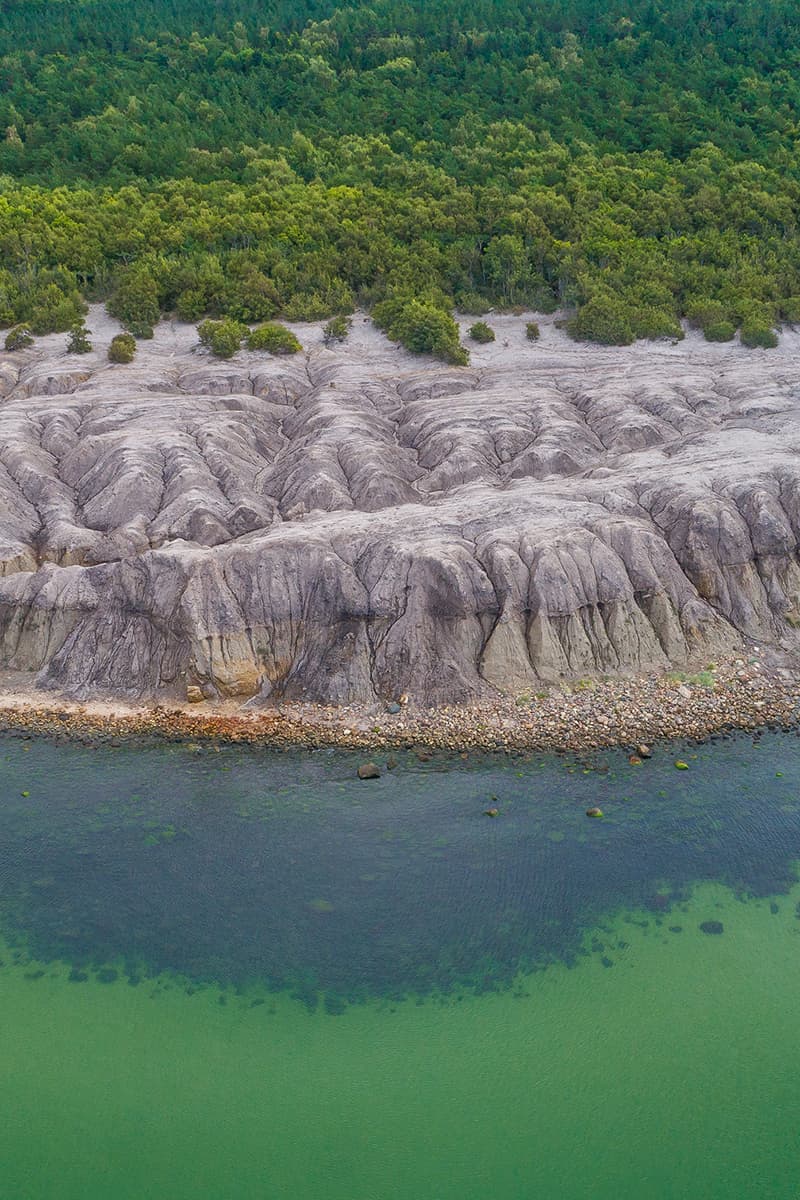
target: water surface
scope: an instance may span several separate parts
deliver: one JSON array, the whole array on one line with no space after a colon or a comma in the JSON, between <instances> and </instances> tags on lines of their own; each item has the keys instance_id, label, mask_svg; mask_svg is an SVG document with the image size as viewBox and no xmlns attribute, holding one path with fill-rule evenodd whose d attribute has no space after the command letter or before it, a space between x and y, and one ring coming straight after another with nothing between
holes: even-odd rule
<instances>
[{"instance_id":1,"label":"water surface","mask_svg":"<svg viewBox=\"0 0 800 1200\"><path fill-rule=\"evenodd\" d=\"M89 749L16 739L0 741L0 881L3 1167L3 1195L58 1200L143 1196L352 1200L526 1200L530 1197L797 1197L800 1052L795 1031L800 954L796 863L800 860L800 742L792 735L658 748L654 760L633 768L621 752L579 760L554 757L404 760L378 782L360 783L353 755L181 747ZM584 814L595 803L606 813L600 822Z\"/></svg>"}]
</instances>

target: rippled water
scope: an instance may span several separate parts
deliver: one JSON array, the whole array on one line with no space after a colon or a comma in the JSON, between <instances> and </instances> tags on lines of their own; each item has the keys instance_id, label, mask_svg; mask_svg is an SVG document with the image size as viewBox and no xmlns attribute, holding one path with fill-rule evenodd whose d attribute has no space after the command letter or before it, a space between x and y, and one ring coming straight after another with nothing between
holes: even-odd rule
<instances>
[{"instance_id":1,"label":"rippled water","mask_svg":"<svg viewBox=\"0 0 800 1200\"><path fill-rule=\"evenodd\" d=\"M354 756L182 747L89 749L14 739L0 740L0 1006L3 1051L1 1195L39 1200L159 1197L360 1200L499 1200L672 1197L797 1197L796 1124L800 1095L800 1049L794 1032L800 968L800 740L789 734L694 746L665 746L639 767L619 751L582 761L556 757L406 760L377 782L359 782ZM606 816L590 821L584 811L596 803Z\"/></svg>"}]
</instances>

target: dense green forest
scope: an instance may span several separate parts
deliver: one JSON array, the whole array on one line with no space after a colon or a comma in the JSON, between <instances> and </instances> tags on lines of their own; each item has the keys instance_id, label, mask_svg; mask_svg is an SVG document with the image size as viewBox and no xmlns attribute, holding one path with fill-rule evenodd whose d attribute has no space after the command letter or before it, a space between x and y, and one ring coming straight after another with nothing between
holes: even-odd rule
<instances>
[{"instance_id":1,"label":"dense green forest","mask_svg":"<svg viewBox=\"0 0 800 1200\"><path fill-rule=\"evenodd\" d=\"M800 6L787 0L529 0L350 0L234 0L210 5L199 0L0 0L0 324L28 323L36 334L70 327L87 299L102 299L132 332L145 336L165 310L194 321L207 314L253 323L275 316L312 320L366 304L386 330L410 346L464 362L448 312L455 306L480 315L492 306L564 309L573 336L621 344L639 336L681 336L679 318L688 317L714 339L728 339L738 327L746 344L769 345L778 322L800 320Z\"/></svg>"}]
</instances>

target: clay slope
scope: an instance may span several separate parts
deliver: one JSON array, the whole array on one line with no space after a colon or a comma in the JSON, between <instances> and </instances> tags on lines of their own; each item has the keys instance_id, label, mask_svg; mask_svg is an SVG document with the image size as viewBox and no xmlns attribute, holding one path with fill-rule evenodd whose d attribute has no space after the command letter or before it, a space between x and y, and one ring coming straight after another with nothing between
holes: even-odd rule
<instances>
[{"instance_id":1,"label":"clay slope","mask_svg":"<svg viewBox=\"0 0 800 1200\"><path fill-rule=\"evenodd\" d=\"M701 664L754 638L793 654L800 615L800 439L800 338L787 332L777 352L710 346L690 336L684 343L610 350L574 346L549 323L539 344L525 342L525 317L496 319L497 343L474 351L471 368L453 369L405 355L359 318L347 345L327 350L316 326L297 329L307 351L289 360L242 353L228 364L208 359L191 327L163 325L130 366L108 365L103 351L115 328L94 311L95 354L67 357L57 336L0 363L0 667L35 672L38 684L79 696L183 694L190 683L213 695L343 702L393 698L404 692L429 703L463 701L492 688L515 691L571 677Z\"/></svg>"}]
</instances>

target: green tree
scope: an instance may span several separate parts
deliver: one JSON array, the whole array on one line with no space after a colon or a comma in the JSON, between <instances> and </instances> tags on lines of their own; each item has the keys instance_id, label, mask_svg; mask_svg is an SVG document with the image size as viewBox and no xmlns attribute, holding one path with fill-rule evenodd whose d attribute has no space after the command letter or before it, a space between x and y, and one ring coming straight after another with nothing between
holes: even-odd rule
<instances>
[{"instance_id":1,"label":"green tree","mask_svg":"<svg viewBox=\"0 0 800 1200\"><path fill-rule=\"evenodd\" d=\"M136 341L133 335L129 333L121 333L113 337L109 346L108 353L108 360L114 363L129 363L133 360L136 349Z\"/></svg>"},{"instance_id":2,"label":"green tree","mask_svg":"<svg viewBox=\"0 0 800 1200\"><path fill-rule=\"evenodd\" d=\"M78 321L73 324L70 330L67 345L67 353L82 354L91 352L92 348L92 344L90 340L91 331L87 329L84 321Z\"/></svg>"},{"instance_id":3,"label":"green tree","mask_svg":"<svg viewBox=\"0 0 800 1200\"><path fill-rule=\"evenodd\" d=\"M29 325L22 323L11 328L6 335L4 344L7 351L15 351L26 348L32 345L34 340Z\"/></svg>"},{"instance_id":4,"label":"green tree","mask_svg":"<svg viewBox=\"0 0 800 1200\"><path fill-rule=\"evenodd\" d=\"M158 323L160 316L159 291L157 281L147 267L143 265L125 270L118 279L115 289L107 305L109 312L114 316L132 333L137 337L148 338L153 336L153 327Z\"/></svg>"}]
</instances>

